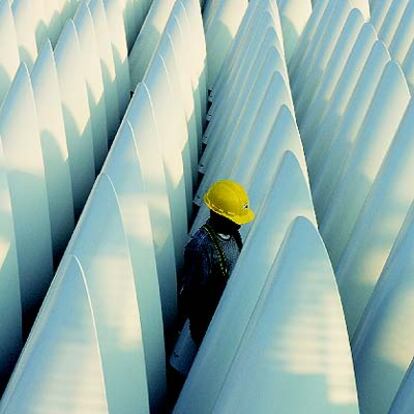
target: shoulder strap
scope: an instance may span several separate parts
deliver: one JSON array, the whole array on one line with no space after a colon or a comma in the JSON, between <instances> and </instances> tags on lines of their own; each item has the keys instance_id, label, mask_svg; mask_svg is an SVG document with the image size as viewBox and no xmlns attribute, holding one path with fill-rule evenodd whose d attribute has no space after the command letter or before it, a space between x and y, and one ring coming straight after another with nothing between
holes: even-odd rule
<instances>
[{"instance_id":1,"label":"shoulder strap","mask_svg":"<svg viewBox=\"0 0 414 414\"><path fill-rule=\"evenodd\" d=\"M209 236L219 256L219 266L221 271L223 275L227 280L228 277L228 269L225 255L222 248L221 247L217 236L215 230L207 223L203 225L204 229Z\"/></svg>"}]
</instances>

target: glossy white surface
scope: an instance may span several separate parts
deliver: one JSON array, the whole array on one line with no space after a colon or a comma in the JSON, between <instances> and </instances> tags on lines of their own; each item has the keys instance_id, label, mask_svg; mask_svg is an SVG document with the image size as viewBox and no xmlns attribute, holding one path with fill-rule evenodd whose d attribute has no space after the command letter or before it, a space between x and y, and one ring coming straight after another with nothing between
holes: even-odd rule
<instances>
[{"instance_id":1,"label":"glossy white surface","mask_svg":"<svg viewBox=\"0 0 414 414\"><path fill-rule=\"evenodd\" d=\"M161 310L160 294L150 218L147 206L147 193L141 170L141 164L134 135L130 125L127 121L119 131L103 168L103 174L107 175L113 183L118 199L123 224L128 242L131 261L135 281L137 301L139 305L145 357L145 362L151 409L156 411L161 409L166 397L166 375L163 324Z\"/></svg>"},{"instance_id":2,"label":"glossy white surface","mask_svg":"<svg viewBox=\"0 0 414 414\"><path fill-rule=\"evenodd\" d=\"M21 65L0 111L0 134L2 141L5 161L4 168L8 180L16 241L23 316L28 315L38 308L48 288L52 277L53 267L51 232L45 173L35 105L31 83L27 68L25 64Z\"/></svg>"},{"instance_id":3,"label":"glossy white surface","mask_svg":"<svg viewBox=\"0 0 414 414\"><path fill-rule=\"evenodd\" d=\"M81 413L93 406L94 412L101 414L109 413L106 399L101 357L96 332L94 317L89 294L85 280L85 276L77 257L71 256L68 260L66 266L62 267L49 291L15 371L0 404L0 413L24 412L29 413Z\"/></svg>"},{"instance_id":4,"label":"glossy white surface","mask_svg":"<svg viewBox=\"0 0 414 414\"><path fill-rule=\"evenodd\" d=\"M111 181L105 175L101 175L96 182L61 263L63 267L71 254L77 256L84 272L95 320L97 336L101 354L106 393L109 411L129 413L148 412L148 397L143 340L140 319L140 312L136 294L136 285L130 255L128 242L123 225L117 197Z\"/></svg>"},{"instance_id":5,"label":"glossy white surface","mask_svg":"<svg viewBox=\"0 0 414 414\"><path fill-rule=\"evenodd\" d=\"M88 100L91 117L91 124L93 136L95 167L95 173L99 171L107 154L108 148L108 130L105 93L103 77L99 52L95 33L93 20L89 9L85 3L81 3L73 19L78 37L82 60L88 96ZM108 111L111 111L111 106L108 102Z\"/></svg>"},{"instance_id":6,"label":"glossy white surface","mask_svg":"<svg viewBox=\"0 0 414 414\"><path fill-rule=\"evenodd\" d=\"M82 61L82 56L75 26L72 20L69 20L65 26L60 37L55 50L55 57L60 89L63 114L69 157L72 185L72 190L74 202L75 216L79 215L85 203L95 178L95 172L93 138L87 90Z\"/></svg>"},{"instance_id":7,"label":"glossy white surface","mask_svg":"<svg viewBox=\"0 0 414 414\"><path fill-rule=\"evenodd\" d=\"M0 4L0 106L10 86L18 68L20 60L17 40L13 17L10 6L8 1L2 1Z\"/></svg>"},{"instance_id":8,"label":"glossy white surface","mask_svg":"<svg viewBox=\"0 0 414 414\"><path fill-rule=\"evenodd\" d=\"M352 360L341 303L334 276L323 242L314 224L300 216L291 225L271 269L267 275L261 292L214 408L214 412L267 413L276 407L280 413L306 412L311 413L359 413ZM305 322L308 328L304 329Z\"/></svg>"},{"instance_id":9,"label":"glossy white surface","mask_svg":"<svg viewBox=\"0 0 414 414\"><path fill-rule=\"evenodd\" d=\"M9 187L7 180L5 160L0 136L0 209L1 213L0 230L0 325L0 342L2 345L0 349L0 383L4 386L12 370L13 366L17 359L23 343L22 338L22 315L18 267L12 210Z\"/></svg>"},{"instance_id":10,"label":"glossy white surface","mask_svg":"<svg viewBox=\"0 0 414 414\"><path fill-rule=\"evenodd\" d=\"M414 327L410 322L413 316L414 281L413 277L414 221L414 209L411 208L388 258L380 278L353 338L352 343L356 375L360 392L360 399L361 409L368 413L388 412L395 396L412 359L414 350Z\"/></svg>"},{"instance_id":11,"label":"glossy white surface","mask_svg":"<svg viewBox=\"0 0 414 414\"><path fill-rule=\"evenodd\" d=\"M170 207L166 180L157 126L155 122L151 104L151 100L147 90L144 85L139 85L136 91L126 114L126 120L132 128L139 155L141 169L146 190L147 201L151 222L157 267L164 324L166 331L173 329L177 311L176 265L172 221L171 215L174 210Z\"/></svg>"},{"instance_id":12,"label":"glossy white surface","mask_svg":"<svg viewBox=\"0 0 414 414\"><path fill-rule=\"evenodd\" d=\"M60 89L54 55L50 42L46 41L32 70L31 77L36 108L40 139L45 172L52 240L54 256L58 258L62 255L75 225L74 218L74 209L68 149L62 110Z\"/></svg>"}]
</instances>

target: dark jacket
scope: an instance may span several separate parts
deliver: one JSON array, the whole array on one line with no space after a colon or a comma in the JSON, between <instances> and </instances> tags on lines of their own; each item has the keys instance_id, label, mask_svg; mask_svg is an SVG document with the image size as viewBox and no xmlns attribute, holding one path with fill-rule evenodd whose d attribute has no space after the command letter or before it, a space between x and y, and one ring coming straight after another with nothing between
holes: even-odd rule
<instances>
[{"instance_id":1,"label":"dark jacket","mask_svg":"<svg viewBox=\"0 0 414 414\"><path fill-rule=\"evenodd\" d=\"M234 267L240 252L241 246L241 239L239 233L233 235L227 240L221 237L211 226L207 228L203 226L197 232L186 246L184 256L184 263L183 286L180 297L180 301L184 308L184 312L190 321L190 329L193 339L197 345L200 345L206 331L226 285L228 279ZM216 238L216 245L212 239L212 234ZM221 254L219 249L217 243L220 246Z\"/></svg>"}]
</instances>

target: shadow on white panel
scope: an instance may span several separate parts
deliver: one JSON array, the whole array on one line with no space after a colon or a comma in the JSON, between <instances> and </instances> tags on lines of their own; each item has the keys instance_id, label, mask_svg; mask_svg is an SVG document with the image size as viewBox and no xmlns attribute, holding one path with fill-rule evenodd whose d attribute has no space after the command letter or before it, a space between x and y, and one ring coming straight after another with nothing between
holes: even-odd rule
<instances>
[{"instance_id":1,"label":"shadow on white panel","mask_svg":"<svg viewBox=\"0 0 414 414\"><path fill-rule=\"evenodd\" d=\"M304 0L289 0L285 1L278 1L283 32L283 37L286 60L288 63L293 54L300 37L312 12L312 5L310 0L302 1Z\"/></svg>"},{"instance_id":2,"label":"shadow on white panel","mask_svg":"<svg viewBox=\"0 0 414 414\"><path fill-rule=\"evenodd\" d=\"M106 176L101 175L96 182L64 256L63 265L71 253L78 257L83 269L88 287L96 323L97 335L101 353L109 411L125 413L148 412L148 395L139 307L136 294L136 286L131 262L129 248L123 225L118 202L112 183Z\"/></svg>"},{"instance_id":3,"label":"shadow on white panel","mask_svg":"<svg viewBox=\"0 0 414 414\"><path fill-rule=\"evenodd\" d=\"M394 59L401 63L403 62L412 43L414 36L414 2L408 2L408 3L406 8L393 37L390 46L390 52Z\"/></svg>"},{"instance_id":4,"label":"shadow on white panel","mask_svg":"<svg viewBox=\"0 0 414 414\"><path fill-rule=\"evenodd\" d=\"M47 37L47 32L44 26L37 27L39 7L30 0L16 0L11 4L14 19L18 43L19 49L20 61L25 63L28 67L30 69L36 60L38 52L38 44L45 40Z\"/></svg>"},{"instance_id":5,"label":"shadow on white panel","mask_svg":"<svg viewBox=\"0 0 414 414\"><path fill-rule=\"evenodd\" d=\"M327 252L315 226L305 218L299 217L292 224L265 282L254 310L214 408L214 412L267 413L277 405L279 412L290 413L306 412L310 414L359 413L357 395L352 360L340 298Z\"/></svg>"},{"instance_id":6,"label":"shadow on white panel","mask_svg":"<svg viewBox=\"0 0 414 414\"><path fill-rule=\"evenodd\" d=\"M108 131L105 94L100 58L95 33L93 20L89 9L85 3L81 3L74 17L74 22L78 36L88 96L89 107L90 109L94 148L95 172L98 173L103 163L108 151Z\"/></svg>"},{"instance_id":7,"label":"shadow on white panel","mask_svg":"<svg viewBox=\"0 0 414 414\"><path fill-rule=\"evenodd\" d=\"M116 70L115 66L111 40L104 5L102 0L90 0L88 4L94 24L95 33L101 64L102 75L104 87L106 109L107 113L107 117L108 137L111 142L115 136L121 119L120 106L120 101L118 93L117 78Z\"/></svg>"},{"instance_id":8,"label":"shadow on white panel","mask_svg":"<svg viewBox=\"0 0 414 414\"><path fill-rule=\"evenodd\" d=\"M394 0L391 5L385 17L384 22L380 29L378 31L378 35L381 40L389 47L391 43L397 29L400 23L406 7L410 0Z\"/></svg>"},{"instance_id":9,"label":"shadow on white panel","mask_svg":"<svg viewBox=\"0 0 414 414\"><path fill-rule=\"evenodd\" d=\"M4 39L0 44L0 106L10 86L18 68L20 60L17 40L13 17L8 0L0 2L0 39Z\"/></svg>"},{"instance_id":10,"label":"shadow on white panel","mask_svg":"<svg viewBox=\"0 0 414 414\"><path fill-rule=\"evenodd\" d=\"M166 397L166 380L163 324L161 311L160 292L158 281L152 231L147 204L147 196L141 170L141 165L135 142L134 135L130 125L127 121L119 131L102 172L110 178L116 191L120 206L121 215L128 241L131 261L135 279L136 293L139 306L145 355L147 377L151 409L160 412ZM173 286L168 286L171 299L176 295L176 287L174 282Z\"/></svg>"},{"instance_id":11,"label":"shadow on white panel","mask_svg":"<svg viewBox=\"0 0 414 414\"><path fill-rule=\"evenodd\" d=\"M354 141L357 137L371 102L379 81L384 71L385 66L390 60L387 49L381 41L377 41L374 45L371 51L367 61L349 100L340 124L334 136L324 136L323 139L329 141L324 143L326 149L323 154L325 158L320 158L322 151L314 151L315 158L308 157L307 161L311 179L315 209L319 222L323 221L328 204L340 175L346 156L352 147Z\"/></svg>"},{"instance_id":12,"label":"shadow on white panel","mask_svg":"<svg viewBox=\"0 0 414 414\"><path fill-rule=\"evenodd\" d=\"M65 26L59 39L55 51L55 58L61 94L62 107L65 127L72 183L72 189L74 201L75 216L79 216L93 184L95 176L92 127L85 79L79 42L73 21L69 20Z\"/></svg>"},{"instance_id":13,"label":"shadow on white panel","mask_svg":"<svg viewBox=\"0 0 414 414\"><path fill-rule=\"evenodd\" d=\"M361 14L356 10L352 10L351 3L347 0L332 2L327 9L326 17L321 24L320 28L315 36L315 42L312 46L312 50L309 54L308 59L304 60L299 80L292 83L292 94L295 98L295 106L297 109L297 117L300 125L306 108L310 105L313 94L321 78L324 75L326 67L340 36L343 31L349 32L353 31L357 20ZM333 8L330 14L328 13L331 6Z\"/></svg>"},{"instance_id":14,"label":"shadow on white panel","mask_svg":"<svg viewBox=\"0 0 414 414\"><path fill-rule=\"evenodd\" d=\"M53 51L49 40L47 40L36 61L31 73L31 77L36 108L46 178L53 249L57 264L63 253L75 225L74 220L74 211L69 159L61 102L60 91Z\"/></svg>"},{"instance_id":15,"label":"shadow on white panel","mask_svg":"<svg viewBox=\"0 0 414 414\"><path fill-rule=\"evenodd\" d=\"M0 136L0 212L1 216L0 225L0 341L1 345L0 350L0 389L2 390L6 384L23 344L22 339L22 315L18 267L15 238L10 195L4 163L5 161Z\"/></svg>"},{"instance_id":16,"label":"shadow on white panel","mask_svg":"<svg viewBox=\"0 0 414 414\"><path fill-rule=\"evenodd\" d=\"M52 243L45 173L33 92L27 68L23 63L19 69L8 94L1 108L0 115L0 134L3 146L7 177L9 185L13 218L15 231L23 316L29 327L49 286L53 273Z\"/></svg>"},{"instance_id":17,"label":"shadow on white panel","mask_svg":"<svg viewBox=\"0 0 414 414\"><path fill-rule=\"evenodd\" d=\"M290 85L283 59L278 49L278 39L275 29L271 25L267 29L260 46L255 48L256 55L241 62L239 70L233 81L231 82L232 86L219 100L217 104L213 104L211 108L211 120L204 134L203 140L208 143L207 147L200 162L200 171L208 163L216 144L220 141L222 136L230 135L234 126L239 120L245 104L253 90L252 88L261 84L257 83L260 80L266 80L269 74L277 70L284 78L286 85ZM290 95L288 100L292 101Z\"/></svg>"},{"instance_id":18,"label":"shadow on white panel","mask_svg":"<svg viewBox=\"0 0 414 414\"><path fill-rule=\"evenodd\" d=\"M352 40L352 47L346 60L343 64L342 71L338 77L337 73L328 83L327 89L325 90L326 85L321 85L320 90L315 99L317 99L308 110L301 126L301 138L309 159L314 146L316 151L319 151L319 145L322 145L320 150L324 149L324 136L333 136L339 125L350 98L375 41L378 39L374 27L369 23L365 23L361 29L357 38ZM324 99L324 96L326 100L319 101L320 98Z\"/></svg>"},{"instance_id":19,"label":"shadow on white panel","mask_svg":"<svg viewBox=\"0 0 414 414\"><path fill-rule=\"evenodd\" d=\"M367 413L388 412L395 395L413 356L414 346L414 326L411 322L414 316L413 302L414 298L414 280L413 276L414 268L414 208L412 207L394 245L377 285L367 306L364 314L352 340L353 355L360 396L361 409Z\"/></svg>"},{"instance_id":20,"label":"shadow on white panel","mask_svg":"<svg viewBox=\"0 0 414 414\"><path fill-rule=\"evenodd\" d=\"M157 127L153 115L150 97L144 85L139 85L132 99L127 112L125 118L132 128L137 147L143 179L146 191L146 198L150 215L157 267L164 324L166 331L174 329L175 318L177 313L176 292L170 288L176 283L176 268L172 221L171 213L175 210L169 205L168 190L164 169Z\"/></svg>"},{"instance_id":21,"label":"shadow on white panel","mask_svg":"<svg viewBox=\"0 0 414 414\"><path fill-rule=\"evenodd\" d=\"M230 0L225 2L221 2L214 16L211 20L211 23L206 25L206 40L208 65L208 86L212 87L222 66L225 56L229 49L239 27L245 12L247 8L248 2L244 0L240 1Z\"/></svg>"},{"instance_id":22,"label":"shadow on white panel","mask_svg":"<svg viewBox=\"0 0 414 414\"><path fill-rule=\"evenodd\" d=\"M410 414L414 409L414 393L412 392L414 385L414 358L401 384L398 392L390 409L389 414Z\"/></svg>"},{"instance_id":23,"label":"shadow on white panel","mask_svg":"<svg viewBox=\"0 0 414 414\"><path fill-rule=\"evenodd\" d=\"M328 249L334 269L337 270L338 262L352 231L354 225L392 141L407 107L411 96L403 74L398 64L392 61L386 66L358 135L351 146L339 179L324 218L320 223L320 230ZM350 321L347 309L344 303L349 331L351 336L354 328L353 324L359 320ZM353 311L358 312L354 306ZM393 110L389 110L390 106Z\"/></svg>"},{"instance_id":24,"label":"shadow on white panel","mask_svg":"<svg viewBox=\"0 0 414 414\"><path fill-rule=\"evenodd\" d=\"M404 61L402 66L409 86L412 93L413 93L414 89L414 43L413 41L410 48Z\"/></svg>"},{"instance_id":25,"label":"shadow on white panel","mask_svg":"<svg viewBox=\"0 0 414 414\"><path fill-rule=\"evenodd\" d=\"M192 184L191 165L187 131L183 109L176 106L170 84L169 76L162 57L157 55L152 62L143 83L148 89L150 95L156 123L159 133L160 145L162 152L169 192L171 207L174 211L172 215L177 261L181 257L187 230L187 222L192 200Z\"/></svg>"},{"instance_id":26,"label":"shadow on white panel","mask_svg":"<svg viewBox=\"0 0 414 414\"><path fill-rule=\"evenodd\" d=\"M134 90L135 88L142 80L149 64L156 50L173 6L175 2L172 0L153 0L152 4L144 23L131 51L129 57L131 84L131 89Z\"/></svg>"},{"instance_id":27,"label":"shadow on white panel","mask_svg":"<svg viewBox=\"0 0 414 414\"><path fill-rule=\"evenodd\" d=\"M186 413L196 409L201 413L211 412L244 332L259 297L268 273L281 244L286 231L294 218L301 215L315 221L310 191L298 162L292 153L287 152L273 180L266 200L262 209L258 211L237 263L195 360L175 409L175 413ZM255 269L255 277L252 278L252 269ZM227 333L231 325L231 336Z\"/></svg>"},{"instance_id":28,"label":"shadow on white panel","mask_svg":"<svg viewBox=\"0 0 414 414\"><path fill-rule=\"evenodd\" d=\"M300 129L306 124L306 121L312 120L317 122L320 120L319 115L330 102L331 95L344 69L345 64L363 26L364 22L362 14L357 9L353 9L349 14L342 31L329 55L329 60L325 60L326 66L322 65L322 59L318 59L318 66L312 73L314 77L306 82L313 82L315 86L306 99L298 100L295 105L298 121L301 120ZM298 113L302 114L301 118Z\"/></svg>"},{"instance_id":29,"label":"shadow on white panel","mask_svg":"<svg viewBox=\"0 0 414 414\"><path fill-rule=\"evenodd\" d=\"M355 224L352 233L337 267L336 276L341 289L344 306L351 313L361 314L375 286L412 201L414 197L414 190L411 185L413 175L414 159L414 149L412 139L412 135L414 115L414 105L411 101L374 183Z\"/></svg>"},{"instance_id":30,"label":"shadow on white panel","mask_svg":"<svg viewBox=\"0 0 414 414\"><path fill-rule=\"evenodd\" d=\"M104 0L105 11L106 13L109 32L112 44L113 57L115 66L117 87L118 87L119 107L121 118L125 111L129 102L130 84L130 80L128 58L128 52L125 31L123 21L122 10L120 6L119 0Z\"/></svg>"},{"instance_id":31,"label":"shadow on white panel","mask_svg":"<svg viewBox=\"0 0 414 414\"><path fill-rule=\"evenodd\" d=\"M82 268L76 257L70 255L65 266L58 272L39 313L38 317L0 404L0 412L4 414L15 413L40 413L48 414L57 413L68 414L85 412L93 408L93 412L97 414L109 413L106 399L103 372L92 307Z\"/></svg>"},{"instance_id":32,"label":"shadow on white panel","mask_svg":"<svg viewBox=\"0 0 414 414\"><path fill-rule=\"evenodd\" d=\"M199 94L200 102L201 119L204 125L206 112L207 100L207 65L206 44L205 35L200 7L198 5L196 0L180 0L181 5L184 7L185 11L183 18L180 22L186 31L188 35L184 35L188 43L190 48L192 47L195 58L194 61L196 73L196 83L194 86L194 93Z\"/></svg>"},{"instance_id":33,"label":"shadow on white panel","mask_svg":"<svg viewBox=\"0 0 414 414\"><path fill-rule=\"evenodd\" d=\"M195 112L195 108L191 84L191 80L188 73L185 71L185 67L181 69L178 64L182 59L182 55L179 55L175 52L180 45L181 39L179 38L180 34L176 32L175 19L173 18L169 21L175 22L168 25L166 30L171 31L174 37L172 39L169 33L165 33L160 42L158 52L163 58L171 80L171 88L174 96L177 97L177 106L182 106L184 109L186 123L187 125L189 150L190 154L192 183L195 183L197 179L198 150L198 133L197 128L198 118ZM201 129L201 121L200 126Z\"/></svg>"}]
</instances>

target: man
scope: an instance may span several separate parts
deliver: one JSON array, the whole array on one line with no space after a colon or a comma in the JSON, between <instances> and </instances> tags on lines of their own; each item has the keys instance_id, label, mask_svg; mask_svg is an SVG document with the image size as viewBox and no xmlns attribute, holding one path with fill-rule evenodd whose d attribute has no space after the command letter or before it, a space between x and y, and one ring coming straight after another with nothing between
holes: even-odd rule
<instances>
[{"instance_id":1,"label":"man","mask_svg":"<svg viewBox=\"0 0 414 414\"><path fill-rule=\"evenodd\" d=\"M242 248L242 242L239 230L240 226L254 220L254 213L249 207L249 202L247 194L241 185L231 180L221 180L213 184L204 196L204 202L210 210L210 218L195 234L187 245L184 254L184 273L183 288L180 296L184 306L184 311L189 319L191 336L198 347L201 343L219 301Z\"/></svg>"},{"instance_id":2,"label":"man","mask_svg":"<svg viewBox=\"0 0 414 414\"><path fill-rule=\"evenodd\" d=\"M231 180L220 180L213 184L204 196L204 201L210 210L210 218L194 235L185 248L184 257L183 286L180 293L179 302L181 311L187 319L170 358L170 364L173 369L170 380L174 390L173 394L178 394L181 387L203 338L242 248L242 242L239 230L240 226L254 220L254 213L249 207L249 202L247 194L241 185Z\"/></svg>"}]
</instances>

